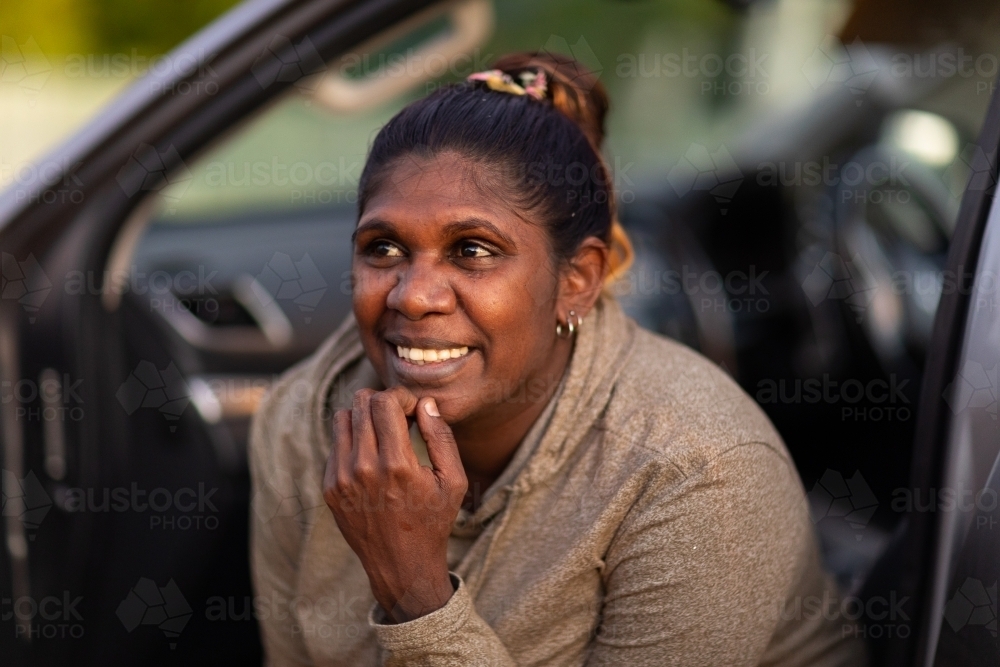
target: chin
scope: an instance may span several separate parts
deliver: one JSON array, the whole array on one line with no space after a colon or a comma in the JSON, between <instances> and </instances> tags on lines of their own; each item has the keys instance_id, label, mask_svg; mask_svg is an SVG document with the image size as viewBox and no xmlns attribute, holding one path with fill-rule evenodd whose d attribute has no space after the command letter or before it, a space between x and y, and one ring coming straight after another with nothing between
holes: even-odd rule
<instances>
[{"instance_id":1,"label":"chin","mask_svg":"<svg viewBox=\"0 0 1000 667\"><path fill-rule=\"evenodd\" d=\"M469 399L469 392L457 392L447 388L431 388L409 387L417 398L433 398L436 403L444 421L449 424L459 423L476 412L476 408Z\"/></svg>"}]
</instances>

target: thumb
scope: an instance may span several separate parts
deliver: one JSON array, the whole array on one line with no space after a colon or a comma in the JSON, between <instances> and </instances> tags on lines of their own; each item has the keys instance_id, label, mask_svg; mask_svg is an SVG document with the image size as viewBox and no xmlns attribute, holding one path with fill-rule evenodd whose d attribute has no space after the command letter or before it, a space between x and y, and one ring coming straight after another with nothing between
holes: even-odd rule
<instances>
[{"instance_id":1,"label":"thumb","mask_svg":"<svg viewBox=\"0 0 1000 667\"><path fill-rule=\"evenodd\" d=\"M432 398L421 399L417 407L416 416L419 429L427 445L427 452L436 476L450 481L465 480L465 475L460 456L454 436L450 427L440 415L436 401Z\"/></svg>"}]
</instances>

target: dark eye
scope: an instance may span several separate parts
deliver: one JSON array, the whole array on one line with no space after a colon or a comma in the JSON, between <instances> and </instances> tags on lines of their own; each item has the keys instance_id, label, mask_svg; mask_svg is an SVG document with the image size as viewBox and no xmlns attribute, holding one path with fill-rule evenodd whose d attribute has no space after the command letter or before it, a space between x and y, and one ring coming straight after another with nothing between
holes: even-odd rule
<instances>
[{"instance_id":1,"label":"dark eye","mask_svg":"<svg viewBox=\"0 0 1000 667\"><path fill-rule=\"evenodd\" d=\"M458 249L460 258L473 258L488 257L494 254L480 243L467 241L459 244Z\"/></svg>"},{"instance_id":2,"label":"dark eye","mask_svg":"<svg viewBox=\"0 0 1000 667\"><path fill-rule=\"evenodd\" d=\"M378 257L402 257L404 253L398 246L388 241L380 240L374 243L371 250L372 254Z\"/></svg>"}]
</instances>

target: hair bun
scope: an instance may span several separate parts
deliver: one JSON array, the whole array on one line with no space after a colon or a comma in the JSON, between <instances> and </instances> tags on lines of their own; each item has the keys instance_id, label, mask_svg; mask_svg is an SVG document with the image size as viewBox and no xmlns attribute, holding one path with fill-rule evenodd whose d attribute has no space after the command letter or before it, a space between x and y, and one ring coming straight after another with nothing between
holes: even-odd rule
<instances>
[{"instance_id":1,"label":"hair bun","mask_svg":"<svg viewBox=\"0 0 1000 667\"><path fill-rule=\"evenodd\" d=\"M569 118L580 128L600 160L608 179L608 192L612 199L610 203L612 223L606 240L609 244L609 272L605 284L609 284L626 272L634 260L634 249L627 234L618 220L617 208L614 204L610 170L603 160L602 147L605 134L605 119L609 106L608 94L597 76L578 61L566 55L542 51L509 54L498 59L493 66L517 79L518 74L526 70L544 71L548 79L547 98L556 109Z\"/></svg>"},{"instance_id":2,"label":"hair bun","mask_svg":"<svg viewBox=\"0 0 1000 667\"><path fill-rule=\"evenodd\" d=\"M607 93L595 74L570 56L547 52L524 52L503 56L494 63L494 67L516 78L518 73L528 70L539 70L545 72L548 82L547 98L554 107L575 122L599 154L604 138L604 122L609 105Z\"/></svg>"}]
</instances>

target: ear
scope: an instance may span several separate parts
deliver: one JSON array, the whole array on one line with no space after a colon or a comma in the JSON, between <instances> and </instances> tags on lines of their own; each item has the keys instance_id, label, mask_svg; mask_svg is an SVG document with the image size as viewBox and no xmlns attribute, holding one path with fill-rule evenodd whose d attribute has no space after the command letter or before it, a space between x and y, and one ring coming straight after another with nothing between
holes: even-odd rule
<instances>
[{"instance_id":1,"label":"ear","mask_svg":"<svg viewBox=\"0 0 1000 667\"><path fill-rule=\"evenodd\" d=\"M609 267L608 262L609 248L605 242L595 237L588 237L581 244L574 256L566 263L561 271L559 291L556 314L559 321L565 322L571 309L582 318L589 312L599 298Z\"/></svg>"}]
</instances>

